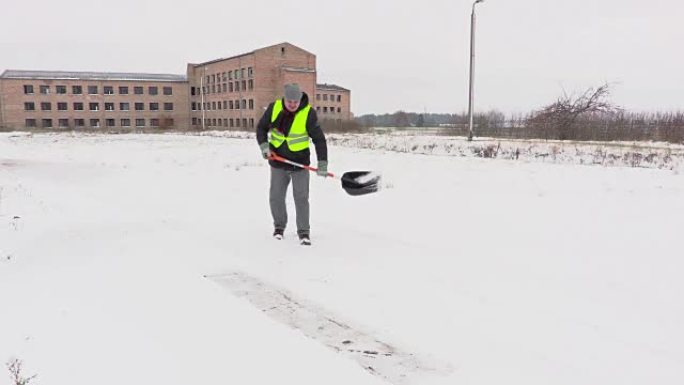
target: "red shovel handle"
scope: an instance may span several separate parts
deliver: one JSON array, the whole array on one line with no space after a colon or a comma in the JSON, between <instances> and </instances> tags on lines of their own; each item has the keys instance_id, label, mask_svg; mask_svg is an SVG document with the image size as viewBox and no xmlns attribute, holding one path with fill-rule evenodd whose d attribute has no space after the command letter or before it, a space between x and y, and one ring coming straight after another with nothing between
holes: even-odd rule
<instances>
[{"instance_id":1,"label":"red shovel handle","mask_svg":"<svg viewBox=\"0 0 684 385\"><path fill-rule=\"evenodd\" d=\"M276 154L272 153L270 157L268 159L274 160L277 161L288 164L308 170L313 172L317 172L318 170L317 168L302 164L291 161ZM327 176L335 178L334 177L336 176L332 173L328 171Z\"/></svg>"}]
</instances>

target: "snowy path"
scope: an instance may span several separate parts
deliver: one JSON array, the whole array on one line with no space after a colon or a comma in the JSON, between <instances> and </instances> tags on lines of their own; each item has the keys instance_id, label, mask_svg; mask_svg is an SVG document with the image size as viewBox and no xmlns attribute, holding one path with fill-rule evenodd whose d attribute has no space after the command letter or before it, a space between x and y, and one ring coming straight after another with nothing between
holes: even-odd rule
<instances>
[{"instance_id":1,"label":"snowy path","mask_svg":"<svg viewBox=\"0 0 684 385\"><path fill-rule=\"evenodd\" d=\"M139 135L104 136L36 135L31 137L0 134L0 361L16 356L46 384L119 384L123 382L178 384L277 383L378 384L382 380L365 372L361 365L269 317L244 298L206 279L202 275L239 271L344 320L367 335L428 362L447 365L451 370L411 375L415 384L680 384L684 379L684 291L681 231L684 227L684 178L671 171L544 164L397 153L334 147L330 151L332 172L367 169L383 172L385 190L365 197L348 197L334 180L311 179L312 248L301 248L291 227L282 242L272 241L266 189L269 174L252 140L199 137Z\"/></svg>"}]
</instances>

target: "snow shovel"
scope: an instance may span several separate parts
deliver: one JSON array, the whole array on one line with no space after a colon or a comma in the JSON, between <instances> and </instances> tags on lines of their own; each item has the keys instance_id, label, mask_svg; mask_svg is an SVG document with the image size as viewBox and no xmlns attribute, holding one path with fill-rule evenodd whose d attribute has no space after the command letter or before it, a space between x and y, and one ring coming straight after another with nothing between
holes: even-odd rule
<instances>
[{"instance_id":1,"label":"snow shovel","mask_svg":"<svg viewBox=\"0 0 684 385\"><path fill-rule=\"evenodd\" d=\"M340 179L341 180L342 188L350 195L357 196L377 192L379 188L378 184L380 180L380 175L367 171L351 171L349 172L345 172ZM271 154L269 159L288 164L314 172L318 171L317 168L301 164L291 161L276 154ZM328 171L327 176L334 178L339 178L334 174Z\"/></svg>"}]
</instances>

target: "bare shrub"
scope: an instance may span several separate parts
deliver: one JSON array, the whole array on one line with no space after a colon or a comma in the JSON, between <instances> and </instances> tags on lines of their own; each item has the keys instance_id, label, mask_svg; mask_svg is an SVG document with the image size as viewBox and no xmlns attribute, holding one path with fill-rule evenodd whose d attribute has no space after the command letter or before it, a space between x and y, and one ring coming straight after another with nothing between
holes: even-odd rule
<instances>
[{"instance_id":1,"label":"bare shrub","mask_svg":"<svg viewBox=\"0 0 684 385\"><path fill-rule=\"evenodd\" d=\"M23 362L16 358L9 361L6 365L10 373L10 377L13 385L29 385L30 382L37 377L37 374L28 377L24 377L22 370Z\"/></svg>"}]
</instances>

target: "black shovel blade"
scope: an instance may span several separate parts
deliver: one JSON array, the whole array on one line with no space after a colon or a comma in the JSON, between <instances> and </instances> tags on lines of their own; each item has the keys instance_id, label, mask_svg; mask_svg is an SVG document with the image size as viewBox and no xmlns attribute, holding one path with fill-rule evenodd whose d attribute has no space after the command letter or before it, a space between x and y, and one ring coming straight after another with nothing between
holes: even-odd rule
<instances>
[{"instance_id":1,"label":"black shovel blade","mask_svg":"<svg viewBox=\"0 0 684 385\"><path fill-rule=\"evenodd\" d=\"M341 179L343 189L350 195L362 195L377 192L379 188L380 175L367 171L351 171L344 173Z\"/></svg>"}]
</instances>

